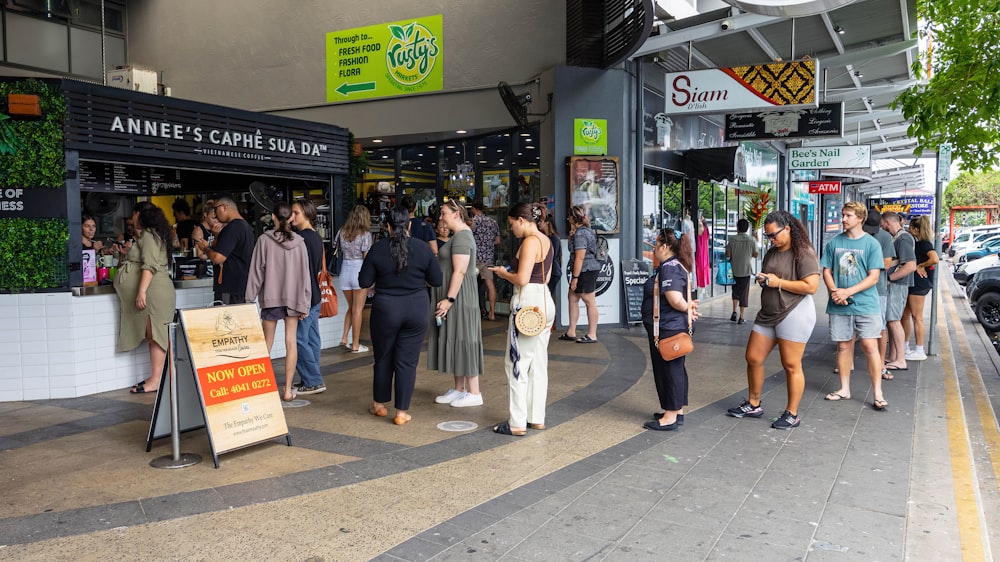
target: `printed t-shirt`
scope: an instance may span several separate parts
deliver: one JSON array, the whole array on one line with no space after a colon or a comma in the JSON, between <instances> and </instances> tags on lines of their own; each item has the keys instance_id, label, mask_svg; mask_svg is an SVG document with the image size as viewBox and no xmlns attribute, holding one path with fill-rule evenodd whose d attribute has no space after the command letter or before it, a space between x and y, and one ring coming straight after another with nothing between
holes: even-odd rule
<instances>
[{"instance_id":1,"label":"printed t-shirt","mask_svg":"<svg viewBox=\"0 0 1000 562\"><path fill-rule=\"evenodd\" d=\"M844 232L829 240L824 248L821 264L824 269L830 269L836 288L850 288L866 278L870 270L884 270L883 258L880 246L873 236L866 233L853 240ZM873 286L852 296L854 304L838 305L830 298L826 310L827 314L842 315L880 315L881 311L876 287Z\"/></svg>"}]
</instances>

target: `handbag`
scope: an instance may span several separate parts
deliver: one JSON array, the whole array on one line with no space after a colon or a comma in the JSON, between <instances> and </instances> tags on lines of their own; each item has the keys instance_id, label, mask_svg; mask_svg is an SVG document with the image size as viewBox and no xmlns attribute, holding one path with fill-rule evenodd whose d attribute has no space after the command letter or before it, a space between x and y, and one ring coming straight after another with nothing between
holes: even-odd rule
<instances>
[{"instance_id":1,"label":"handbag","mask_svg":"<svg viewBox=\"0 0 1000 562\"><path fill-rule=\"evenodd\" d=\"M716 284L722 286L731 285L735 285L735 279L733 275L731 262L727 259L720 262L716 273Z\"/></svg>"},{"instance_id":2,"label":"handbag","mask_svg":"<svg viewBox=\"0 0 1000 562\"><path fill-rule=\"evenodd\" d=\"M536 306L524 307L520 307L521 296L519 292L519 307L514 317L514 324L518 332L525 336L531 337L539 335L545 330L547 322L547 304L543 303L546 308L544 312ZM545 274L544 257L542 263L542 278L545 279Z\"/></svg>"},{"instance_id":3,"label":"handbag","mask_svg":"<svg viewBox=\"0 0 1000 562\"><path fill-rule=\"evenodd\" d=\"M332 317L338 315L338 301L336 292L333 283L333 278L326 266L326 257L324 252L321 271L317 275L317 280L319 285L321 296L320 311L319 318L325 318Z\"/></svg>"},{"instance_id":4,"label":"handbag","mask_svg":"<svg viewBox=\"0 0 1000 562\"><path fill-rule=\"evenodd\" d=\"M658 271L656 277L654 291L653 327L654 337L654 342L663 361L670 361L686 355L693 351L693 319L689 304L688 309L688 331L679 333L664 339L659 339L659 300L660 288ZM690 279L687 280L687 302L690 303L691 298Z\"/></svg>"}]
</instances>

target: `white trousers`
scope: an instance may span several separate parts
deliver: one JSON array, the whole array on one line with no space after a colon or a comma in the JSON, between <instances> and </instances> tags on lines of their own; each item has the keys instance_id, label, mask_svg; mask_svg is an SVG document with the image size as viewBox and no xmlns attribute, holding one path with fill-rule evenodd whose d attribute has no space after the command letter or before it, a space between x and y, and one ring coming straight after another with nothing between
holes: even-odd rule
<instances>
[{"instance_id":1,"label":"white trousers","mask_svg":"<svg viewBox=\"0 0 1000 562\"><path fill-rule=\"evenodd\" d=\"M511 428L520 429L527 427L527 423L544 424L548 382L548 346L555 315L555 304L546 284L530 283L523 287L515 287L511 301L511 313L508 330L507 351L505 358L505 368L508 380L510 416L508 422ZM540 335L529 337L518 333L514 324L514 311L520 307L536 306L545 312L546 326Z\"/></svg>"}]
</instances>

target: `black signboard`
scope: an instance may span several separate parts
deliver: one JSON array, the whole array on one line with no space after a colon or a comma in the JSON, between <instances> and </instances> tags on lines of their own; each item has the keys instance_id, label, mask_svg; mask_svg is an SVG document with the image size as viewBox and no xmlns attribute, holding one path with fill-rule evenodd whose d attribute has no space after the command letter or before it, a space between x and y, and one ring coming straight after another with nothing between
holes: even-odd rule
<instances>
[{"instance_id":1,"label":"black signboard","mask_svg":"<svg viewBox=\"0 0 1000 562\"><path fill-rule=\"evenodd\" d=\"M80 151L82 157L97 160L107 155L147 164L243 172L255 169L273 171L298 171L316 174L347 174L349 166L348 130L339 127L120 89L64 80L63 85L67 107L65 148ZM154 179L155 184L173 184L170 180L161 182Z\"/></svg>"},{"instance_id":2,"label":"black signboard","mask_svg":"<svg viewBox=\"0 0 1000 562\"><path fill-rule=\"evenodd\" d=\"M0 190L0 218L67 218L67 208L66 191L64 187L56 188L33 187L29 188L17 188L10 187Z\"/></svg>"},{"instance_id":3,"label":"black signboard","mask_svg":"<svg viewBox=\"0 0 1000 562\"><path fill-rule=\"evenodd\" d=\"M626 308L626 323L638 323L642 321L641 308L643 297L644 284L652 273L652 264L644 260L637 259L633 260L623 260L621 265L622 271L622 283Z\"/></svg>"},{"instance_id":4,"label":"black signboard","mask_svg":"<svg viewBox=\"0 0 1000 562\"><path fill-rule=\"evenodd\" d=\"M843 103L825 103L816 108L787 110L773 110L751 113L726 114L725 139L729 141L816 137L843 137L843 118L844 112Z\"/></svg>"}]
</instances>

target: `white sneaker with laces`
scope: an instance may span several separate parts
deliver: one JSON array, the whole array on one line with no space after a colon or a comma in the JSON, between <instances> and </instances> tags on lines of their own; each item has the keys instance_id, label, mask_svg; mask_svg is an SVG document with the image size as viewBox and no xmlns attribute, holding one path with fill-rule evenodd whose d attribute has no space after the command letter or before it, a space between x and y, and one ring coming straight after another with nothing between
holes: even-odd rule
<instances>
[{"instance_id":1,"label":"white sneaker with laces","mask_svg":"<svg viewBox=\"0 0 1000 562\"><path fill-rule=\"evenodd\" d=\"M349 352L353 353L367 353L369 350L369 348L363 344L359 344L359 346L357 350L353 350L353 349Z\"/></svg>"},{"instance_id":2,"label":"white sneaker with laces","mask_svg":"<svg viewBox=\"0 0 1000 562\"><path fill-rule=\"evenodd\" d=\"M435 402L439 404L450 404L455 400L465 395L467 393L453 389L449 389L445 394L435 397Z\"/></svg>"},{"instance_id":3,"label":"white sneaker with laces","mask_svg":"<svg viewBox=\"0 0 1000 562\"><path fill-rule=\"evenodd\" d=\"M461 397L457 398L449 404L453 407L470 407L483 405L483 399L481 394L474 394L466 392Z\"/></svg>"},{"instance_id":4,"label":"white sneaker with laces","mask_svg":"<svg viewBox=\"0 0 1000 562\"><path fill-rule=\"evenodd\" d=\"M927 359L926 353L915 350L905 355L905 359L908 361L922 361Z\"/></svg>"}]
</instances>

